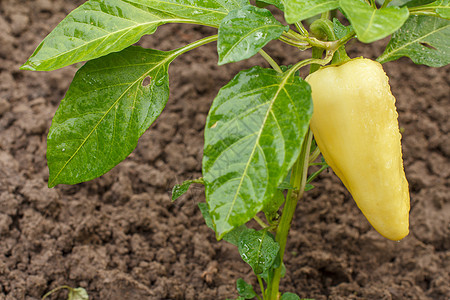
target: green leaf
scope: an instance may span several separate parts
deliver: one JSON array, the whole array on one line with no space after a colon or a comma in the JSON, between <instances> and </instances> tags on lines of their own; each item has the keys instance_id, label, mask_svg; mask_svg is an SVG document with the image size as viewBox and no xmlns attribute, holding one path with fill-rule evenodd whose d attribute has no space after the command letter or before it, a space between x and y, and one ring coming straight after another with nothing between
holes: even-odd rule
<instances>
[{"instance_id":1,"label":"green leaf","mask_svg":"<svg viewBox=\"0 0 450 300\"><path fill-rule=\"evenodd\" d=\"M240 234L245 230L248 228L244 225L242 225L224 235L223 239L228 242L236 246L238 246ZM207 203L199 203L198 205L204 219L207 226L208 227L214 231L215 230L213 222L211 217L209 213L209 209Z\"/></svg>"},{"instance_id":2,"label":"green leaf","mask_svg":"<svg viewBox=\"0 0 450 300\"><path fill-rule=\"evenodd\" d=\"M314 16L327 11L335 9L339 7L339 0L284 0L285 13L285 17L286 21L290 24L307 19Z\"/></svg>"},{"instance_id":3,"label":"green leaf","mask_svg":"<svg viewBox=\"0 0 450 300\"><path fill-rule=\"evenodd\" d=\"M273 5L279 9L283 11L284 9L284 5L282 0L259 0L261 1L256 0L256 3L257 7L264 7L268 5Z\"/></svg>"},{"instance_id":4,"label":"green leaf","mask_svg":"<svg viewBox=\"0 0 450 300\"><path fill-rule=\"evenodd\" d=\"M405 5L410 8L423 5L429 4L433 2L433 0L394 0L387 5L389 6L403 6Z\"/></svg>"},{"instance_id":5,"label":"green leaf","mask_svg":"<svg viewBox=\"0 0 450 300\"><path fill-rule=\"evenodd\" d=\"M383 63L397 59L403 56L408 56L415 64L424 64L433 67L440 67L450 64L450 21L434 17L424 16L411 16L400 30L394 33L384 52L376 61Z\"/></svg>"},{"instance_id":6,"label":"green leaf","mask_svg":"<svg viewBox=\"0 0 450 300\"><path fill-rule=\"evenodd\" d=\"M218 27L221 21L230 11L248 3L246 0L205 0L201 1L183 0L160 0L156 1L142 0L90 0L71 12L42 42L21 69L28 70L48 71L64 67L78 62L85 61L103 56L113 52L117 52L137 42L142 36L154 33L158 26L168 23L192 23L210 26Z\"/></svg>"},{"instance_id":7,"label":"green leaf","mask_svg":"<svg viewBox=\"0 0 450 300\"><path fill-rule=\"evenodd\" d=\"M267 220L272 220L278 216L278 211L281 206L285 201L285 197L281 190L278 188L275 192L273 199L267 203L266 204L263 209L263 211L265 215Z\"/></svg>"},{"instance_id":8,"label":"green leaf","mask_svg":"<svg viewBox=\"0 0 450 300\"><path fill-rule=\"evenodd\" d=\"M408 7L389 7L381 9L376 9L369 5L359 0L340 0L340 5L346 15L350 21L356 33L359 40L365 43L370 43L383 38L391 34L400 28L407 19L409 15Z\"/></svg>"},{"instance_id":9,"label":"green leaf","mask_svg":"<svg viewBox=\"0 0 450 300\"><path fill-rule=\"evenodd\" d=\"M48 136L47 158L50 171L49 188L61 183L74 184L93 179L107 172L130 154L136 146L139 138L149 127L162 111L166 104L169 94L168 65L179 54L177 50L168 52L146 49L132 46L121 51L89 62L79 69L65 97L62 101L54 117Z\"/></svg>"},{"instance_id":10,"label":"green leaf","mask_svg":"<svg viewBox=\"0 0 450 300\"><path fill-rule=\"evenodd\" d=\"M353 28L351 25L347 26L343 25L337 18L333 18L333 30L335 34L336 38L336 39L340 39L344 37L351 32L352 32Z\"/></svg>"},{"instance_id":11,"label":"green leaf","mask_svg":"<svg viewBox=\"0 0 450 300\"><path fill-rule=\"evenodd\" d=\"M208 228L212 229L214 232L214 225L211 217L209 213L209 209L207 203L198 203L198 206L201 212L206 224Z\"/></svg>"},{"instance_id":12,"label":"green leaf","mask_svg":"<svg viewBox=\"0 0 450 300\"><path fill-rule=\"evenodd\" d=\"M236 283L236 287L239 295L245 299L252 299L257 296L256 295L252 285L247 283L241 278L239 278Z\"/></svg>"},{"instance_id":13,"label":"green leaf","mask_svg":"<svg viewBox=\"0 0 450 300\"><path fill-rule=\"evenodd\" d=\"M273 196L276 188L280 185L300 153L300 148L307 129L312 112L312 105L309 85L289 70L284 73L278 73L271 69L265 69L257 66L248 70L242 71L220 90L211 107L205 127L205 143L203 161L203 169L206 197L219 239L226 233L253 218Z\"/></svg>"},{"instance_id":14,"label":"green leaf","mask_svg":"<svg viewBox=\"0 0 450 300\"><path fill-rule=\"evenodd\" d=\"M279 254L276 259L276 260L271 268L260 274L258 275L267 283L269 283L271 279L272 276L273 278L273 270L278 267L280 266L275 264L277 264L277 260L279 256ZM281 278L284 278L286 274L286 268L284 263L281 263ZM281 262L281 257L280 260Z\"/></svg>"},{"instance_id":15,"label":"green leaf","mask_svg":"<svg viewBox=\"0 0 450 300\"><path fill-rule=\"evenodd\" d=\"M191 184L196 183L204 184L203 183L203 179L201 178L199 179L192 180L188 180L184 181L181 185L176 184L173 188L172 191L172 201L174 201L188 191L189 188Z\"/></svg>"},{"instance_id":16,"label":"green leaf","mask_svg":"<svg viewBox=\"0 0 450 300\"><path fill-rule=\"evenodd\" d=\"M435 14L440 17L449 20L450 18L450 1L448 0L439 0L428 4L416 7L412 7L410 10L412 15L413 14L425 15L429 15L433 16Z\"/></svg>"},{"instance_id":17,"label":"green leaf","mask_svg":"<svg viewBox=\"0 0 450 300\"><path fill-rule=\"evenodd\" d=\"M388 7L393 6L402 6L411 1L412 0L393 0L387 5ZM380 5L381 5L386 1L382 0L377 0L376 2ZM419 0L422 1L428 1L426 0Z\"/></svg>"},{"instance_id":18,"label":"green leaf","mask_svg":"<svg viewBox=\"0 0 450 300\"><path fill-rule=\"evenodd\" d=\"M283 25L274 18L269 10L249 5L239 9L230 12L228 16L223 19L219 27L217 48L219 57L219 65L243 60L253 56L269 42L280 37L283 32L289 30L289 27Z\"/></svg>"},{"instance_id":19,"label":"green leaf","mask_svg":"<svg viewBox=\"0 0 450 300\"><path fill-rule=\"evenodd\" d=\"M191 184L193 183L192 180L186 180L188 181L184 181L181 185L176 184L172 189L172 201L174 201L187 192Z\"/></svg>"},{"instance_id":20,"label":"green leaf","mask_svg":"<svg viewBox=\"0 0 450 300\"><path fill-rule=\"evenodd\" d=\"M306 184L305 187L304 191L306 192L311 190L314 189L314 186L310 184Z\"/></svg>"},{"instance_id":21,"label":"green leaf","mask_svg":"<svg viewBox=\"0 0 450 300\"><path fill-rule=\"evenodd\" d=\"M278 253L280 247L271 234L267 230L257 231L253 229L247 229L241 233L238 248L240 254L243 260L250 265L256 274L261 274L270 268L273 264Z\"/></svg>"},{"instance_id":22,"label":"green leaf","mask_svg":"<svg viewBox=\"0 0 450 300\"><path fill-rule=\"evenodd\" d=\"M300 300L300 297L297 295L293 293L287 292L285 294L284 292L280 300Z\"/></svg>"},{"instance_id":23,"label":"green leaf","mask_svg":"<svg viewBox=\"0 0 450 300\"><path fill-rule=\"evenodd\" d=\"M436 1L435 0L434 5L429 5L432 7L427 7L433 9L434 9L439 16L448 20L450 19L450 1L448 0L439 0L441 1Z\"/></svg>"},{"instance_id":24,"label":"green leaf","mask_svg":"<svg viewBox=\"0 0 450 300\"><path fill-rule=\"evenodd\" d=\"M84 288L78 287L80 288L77 288L69 289L68 298L68 300L89 300L88 294Z\"/></svg>"}]
</instances>

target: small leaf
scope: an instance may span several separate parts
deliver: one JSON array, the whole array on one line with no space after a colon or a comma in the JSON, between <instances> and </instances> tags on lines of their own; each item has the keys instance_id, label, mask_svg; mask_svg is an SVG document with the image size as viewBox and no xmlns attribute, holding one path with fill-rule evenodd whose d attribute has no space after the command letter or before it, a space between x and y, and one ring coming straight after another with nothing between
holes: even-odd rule
<instances>
[{"instance_id":1,"label":"small leaf","mask_svg":"<svg viewBox=\"0 0 450 300\"><path fill-rule=\"evenodd\" d=\"M283 180L281 184L276 188L282 190L288 189L292 189L295 188L291 185L290 181L291 175L291 171L289 171L287 175Z\"/></svg>"},{"instance_id":2,"label":"small leaf","mask_svg":"<svg viewBox=\"0 0 450 300\"><path fill-rule=\"evenodd\" d=\"M287 292L283 294L280 300L300 300L300 297L297 295L293 293Z\"/></svg>"},{"instance_id":3,"label":"small leaf","mask_svg":"<svg viewBox=\"0 0 450 300\"><path fill-rule=\"evenodd\" d=\"M409 15L408 7L389 7L381 9L376 9L364 2L359 0L340 0L340 5L346 15L350 21L356 33L359 40L365 43L370 43L383 38L391 34L400 28L407 19Z\"/></svg>"},{"instance_id":4,"label":"small leaf","mask_svg":"<svg viewBox=\"0 0 450 300\"><path fill-rule=\"evenodd\" d=\"M351 25L347 26L343 25L337 18L333 18L333 30L336 36L336 39L340 39L344 37L351 32L352 32L353 29Z\"/></svg>"},{"instance_id":5,"label":"small leaf","mask_svg":"<svg viewBox=\"0 0 450 300\"><path fill-rule=\"evenodd\" d=\"M285 12L285 17L286 21L290 24L307 19L324 12L335 9L339 7L339 0L284 0Z\"/></svg>"},{"instance_id":6,"label":"small leaf","mask_svg":"<svg viewBox=\"0 0 450 300\"><path fill-rule=\"evenodd\" d=\"M394 33L383 54L376 61L383 63L397 59L403 56L408 56L415 64L424 64L433 67L439 67L444 66L450 63L450 41L448 37L450 36L450 21L434 17L424 16L411 16L400 30Z\"/></svg>"},{"instance_id":7,"label":"small leaf","mask_svg":"<svg viewBox=\"0 0 450 300\"><path fill-rule=\"evenodd\" d=\"M193 182L190 180L186 180L188 181L184 181L181 185L176 184L172 189L172 201L174 201L187 192L190 186Z\"/></svg>"},{"instance_id":8,"label":"small leaf","mask_svg":"<svg viewBox=\"0 0 450 300\"><path fill-rule=\"evenodd\" d=\"M280 189L276 189L273 199L267 203L266 204L263 209L263 211L265 215L267 220L273 220L278 215L278 211L281 206L285 201L285 199L284 195Z\"/></svg>"},{"instance_id":9,"label":"small leaf","mask_svg":"<svg viewBox=\"0 0 450 300\"><path fill-rule=\"evenodd\" d=\"M248 228L244 225L242 225L224 235L223 239L228 242L236 246L238 246L240 234L245 230ZM213 222L211 217L209 213L209 209L207 203L199 203L198 205L204 219L207 226L208 227L214 231L215 230Z\"/></svg>"},{"instance_id":10,"label":"small leaf","mask_svg":"<svg viewBox=\"0 0 450 300\"><path fill-rule=\"evenodd\" d=\"M274 18L269 10L248 5L231 12L222 21L219 27L217 47L219 56L219 65L242 60L252 57L269 42L280 37L283 32L288 30L289 26L284 26Z\"/></svg>"},{"instance_id":11,"label":"small leaf","mask_svg":"<svg viewBox=\"0 0 450 300\"><path fill-rule=\"evenodd\" d=\"M239 295L245 299L252 299L257 296L256 295L252 285L247 283L241 278L239 278L236 283L236 287Z\"/></svg>"},{"instance_id":12,"label":"small leaf","mask_svg":"<svg viewBox=\"0 0 450 300\"><path fill-rule=\"evenodd\" d=\"M117 52L139 41L142 36L154 33L159 25L170 23L192 23L218 27L222 19L231 11L249 2L245 0L205 0L201 1L183 0L160 0L156 1L140 0L90 0L75 9L44 39L21 69L36 71L46 71L58 69L78 62L90 60L106 55L112 52Z\"/></svg>"},{"instance_id":13,"label":"small leaf","mask_svg":"<svg viewBox=\"0 0 450 300\"><path fill-rule=\"evenodd\" d=\"M289 70L282 74L270 69L264 69L257 66L248 70L242 71L229 83L220 90L210 109L205 129L205 145L203 159L203 175L207 202L210 208L210 213L215 225L217 235L219 239L227 232L245 223L255 216L273 196L276 189L286 176L300 153L300 148L306 132L312 112L312 105L309 85Z\"/></svg>"},{"instance_id":14,"label":"small leaf","mask_svg":"<svg viewBox=\"0 0 450 300\"><path fill-rule=\"evenodd\" d=\"M247 229L241 233L238 248L240 254L243 260L248 263L256 274L261 274L270 268L273 264L278 253L280 247L271 234L267 230L258 231L251 229Z\"/></svg>"},{"instance_id":15,"label":"small leaf","mask_svg":"<svg viewBox=\"0 0 450 300\"><path fill-rule=\"evenodd\" d=\"M311 190L314 189L314 186L310 184L306 184L305 187L304 191L306 192Z\"/></svg>"},{"instance_id":16,"label":"small leaf","mask_svg":"<svg viewBox=\"0 0 450 300\"><path fill-rule=\"evenodd\" d=\"M68 300L89 300L89 297L85 289L80 287L78 288L69 289Z\"/></svg>"},{"instance_id":17,"label":"small leaf","mask_svg":"<svg viewBox=\"0 0 450 300\"><path fill-rule=\"evenodd\" d=\"M74 184L93 179L105 173L127 157L135 148L139 138L149 127L162 111L168 99L169 93L168 67L170 63L178 54L176 50L167 52L141 48L132 46L119 52L88 62L78 70L71 84L54 117L49 131L47 143L47 156L50 173L49 182L49 188L61 183Z\"/></svg>"},{"instance_id":18,"label":"small leaf","mask_svg":"<svg viewBox=\"0 0 450 300\"><path fill-rule=\"evenodd\" d=\"M189 188L191 184L196 183L204 184L202 179L197 179L195 180L188 180L184 181L181 185L175 184L172 190L172 201L174 201L188 191Z\"/></svg>"}]
</instances>

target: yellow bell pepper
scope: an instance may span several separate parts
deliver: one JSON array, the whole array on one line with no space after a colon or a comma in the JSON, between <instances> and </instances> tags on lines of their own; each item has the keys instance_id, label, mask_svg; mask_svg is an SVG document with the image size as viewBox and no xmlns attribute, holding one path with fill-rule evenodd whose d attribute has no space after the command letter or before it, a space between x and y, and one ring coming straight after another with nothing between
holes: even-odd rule
<instances>
[{"instance_id":1,"label":"yellow bell pepper","mask_svg":"<svg viewBox=\"0 0 450 300\"><path fill-rule=\"evenodd\" d=\"M305 80L311 85L314 110L310 126L319 148L328 164L342 181L367 219L380 234L391 240L400 240L409 234L409 214L410 204L408 183L404 174L401 146L401 136L399 129L394 97L391 92L387 77L380 64L369 59L357 58L338 66L327 66L308 76Z\"/></svg>"}]
</instances>

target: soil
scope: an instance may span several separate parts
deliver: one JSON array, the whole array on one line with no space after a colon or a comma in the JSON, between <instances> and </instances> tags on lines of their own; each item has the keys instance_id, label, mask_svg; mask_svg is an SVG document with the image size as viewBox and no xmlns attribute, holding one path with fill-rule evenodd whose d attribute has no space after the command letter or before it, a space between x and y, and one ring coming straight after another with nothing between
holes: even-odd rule
<instances>
[{"instance_id":1,"label":"soil","mask_svg":"<svg viewBox=\"0 0 450 300\"><path fill-rule=\"evenodd\" d=\"M0 0L0 299L40 299L47 291L62 285L85 288L91 299L215 299L236 298L235 280L240 277L257 286L251 270L241 259L236 248L225 242L217 242L212 231L205 226L197 204L204 201L203 188L195 187L173 204L169 197L173 184L201 176L203 129L209 107L219 88L228 82L238 71L256 64L267 66L261 58L256 57L244 62L218 67L214 43L197 49L174 61L170 68L171 92L169 103L160 117L142 137L136 150L109 173L93 181L72 186L61 185L52 189L47 189L48 170L46 166L46 136L52 117L76 70L74 66L46 73L20 71L19 67L54 26L83 0ZM450 169L449 66L438 69L414 65L408 58L385 64L398 105L400 127L404 130L403 141L405 168L411 191L411 234L399 243L386 240L371 228L337 177L330 171L323 174L299 206L294 219L286 254L287 275L282 281L281 290L295 292L302 297L321 299L450 299L450 216L449 183ZM141 39L141 46L169 50L213 33L212 29L189 25L163 25L154 35ZM280 43L270 43L267 49L281 64L290 64L306 55ZM387 41L372 45L350 44L350 55L377 58ZM66 292L60 292L48 299L65 299Z\"/></svg>"}]
</instances>

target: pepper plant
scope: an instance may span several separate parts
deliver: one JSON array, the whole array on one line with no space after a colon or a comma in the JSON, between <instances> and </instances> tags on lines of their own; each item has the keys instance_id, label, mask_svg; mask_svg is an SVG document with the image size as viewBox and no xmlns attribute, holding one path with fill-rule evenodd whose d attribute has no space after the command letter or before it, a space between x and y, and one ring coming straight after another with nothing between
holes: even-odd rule
<instances>
[{"instance_id":1,"label":"pepper plant","mask_svg":"<svg viewBox=\"0 0 450 300\"><path fill-rule=\"evenodd\" d=\"M239 299L300 299L296 294L279 292L279 283L286 270L283 261L289 229L298 202L305 192L313 188L311 183L327 166L326 159L319 160L320 148L324 147L326 152L334 152L330 144L316 143L309 128L314 109L310 84L299 76L299 69L308 66L311 72L345 64L350 60L345 51L346 42L355 39L367 44L391 36L386 48L376 60L379 65L407 55L414 63L437 67L450 63L450 9L448 0L429 1L425 0L264 0L253 2L243 0L89 0L71 12L42 42L21 69L35 71L50 71L80 62L87 61L77 72L53 119L48 136L47 156L50 175L48 185L75 184L93 179L107 172L124 159L134 150L140 137L162 112L169 98L169 82L168 69L171 62L184 53L208 43L217 42L218 64L222 65L261 55L271 67L255 66L239 73L219 91L211 106L204 130L203 177L174 186L173 200L185 193L192 183L205 185L206 202L199 205L207 225L215 231L217 239L223 239L235 245L241 256L252 268L259 283L258 290L239 278L237 285ZM197 24L216 28L218 33L169 52L133 46L144 35L151 35L162 25L168 23ZM262 48L273 39L302 51L310 49L311 57L290 66L281 66ZM385 211L398 209L392 203L408 201L401 214L408 222L409 196L406 183L407 198L380 202ZM371 105L360 114L368 116L361 122L384 122ZM355 187L340 170L335 170L352 194ZM393 96L391 100L395 121L392 128L400 142ZM278 21L271 13L278 9L284 14L284 21ZM261 227L258 231L245 225L254 219ZM323 77L323 86L334 86L329 77ZM380 164L379 160L368 157L368 165ZM400 180L404 177L400 147L400 166ZM338 166L341 155L333 157L333 167ZM315 172L307 172L311 165L317 165ZM350 141L344 141L349 149L355 148ZM397 226L388 220L385 227ZM368 77L369 85L378 85ZM383 214L382 210L366 214ZM370 186L375 190L384 186Z\"/></svg>"}]
</instances>

